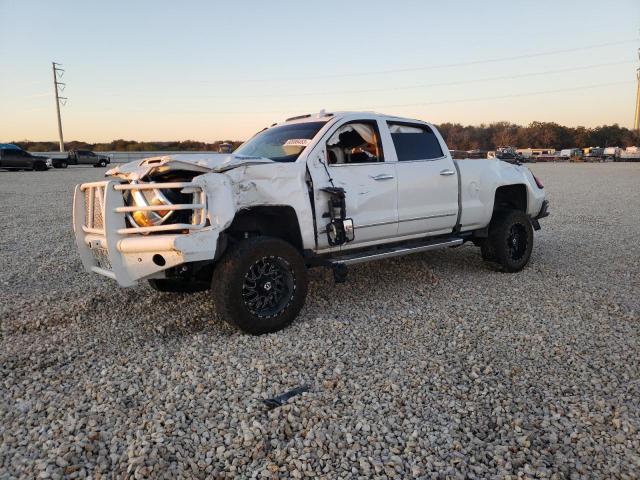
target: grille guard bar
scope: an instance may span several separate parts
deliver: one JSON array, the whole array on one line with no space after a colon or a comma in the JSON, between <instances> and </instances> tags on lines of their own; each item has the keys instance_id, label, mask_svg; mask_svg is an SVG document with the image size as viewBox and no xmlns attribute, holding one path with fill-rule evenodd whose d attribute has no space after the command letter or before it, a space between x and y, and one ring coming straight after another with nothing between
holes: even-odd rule
<instances>
[{"instance_id":1,"label":"grille guard bar","mask_svg":"<svg viewBox=\"0 0 640 480\"><path fill-rule=\"evenodd\" d=\"M77 246L85 269L117 280L123 286L135 285L137 279L148 276L185 261L184 256L176 246L177 238L184 232L196 232L207 228L207 196L201 185L191 182L175 182L144 184L126 184L116 179L82 184L75 187L73 209L73 224ZM166 224L144 227L127 227L126 212L155 210L157 206L149 206L131 207L124 204L123 190L180 189L184 193L193 193L194 203L165 205L159 206L163 210L193 210L192 223ZM178 235L157 235L148 238L164 246L162 250L167 262L161 267L149 261L151 253L142 252L133 254L123 251L133 238L145 238L147 234L156 232L164 234L172 232ZM136 257L137 265L127 255Z\"/></svg>"}]
</instances>

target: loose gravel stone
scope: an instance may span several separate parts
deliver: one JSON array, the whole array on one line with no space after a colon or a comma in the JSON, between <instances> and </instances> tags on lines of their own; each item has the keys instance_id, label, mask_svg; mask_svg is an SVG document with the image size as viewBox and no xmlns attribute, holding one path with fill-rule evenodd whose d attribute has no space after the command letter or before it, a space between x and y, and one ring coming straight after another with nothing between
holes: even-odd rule
<instances>
[{"instance_id":1,"label":"loose gravel stone","mask_svg":"<svg viewBox=\"0 0 640 480\"><path fill-rule=\"evenodd\" d=\"M637 478L640 467L640 164L535 164L531 168L545 181L553 214L541 222L530 265L518 274L503 274L486 268L472 245L350 268L348 283L334 285L328 271L312 270L309 297L299 319L285 331L258 337L242 334L218 320L210 294L160 294L143 285L123 290L109 280L83 272L70 227L72 185L98 178L103 169L74 167L46 172L0 173L0 478L310 478ZM269 411L261 401L305 383L312 389Z\"/></svg>"}]
</instances>

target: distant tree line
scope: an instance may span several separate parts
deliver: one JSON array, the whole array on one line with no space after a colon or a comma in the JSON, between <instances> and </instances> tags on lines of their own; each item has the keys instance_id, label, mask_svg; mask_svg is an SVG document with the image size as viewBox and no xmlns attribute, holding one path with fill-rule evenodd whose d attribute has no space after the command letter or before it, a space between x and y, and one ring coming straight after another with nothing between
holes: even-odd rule
<instances>
[{"instance_id":1,"label":"distant tree line","mask_svg":"<svg viewBox=\"0 0 640 480\"><path fill-rule=\"evenodd\" d=\"M132 140L127 140L120 139L105 143L91 143L76 141L65 142L65 150L80 150L107 151L217 151L220 144L225 143L229 143L233 145L233 149L237 148L242 142L229 140L221 141L216 141L212 143L203 142L188 140L183 141L149 142L140 142ZM57 151L59 148L59 143L54 141L47 141L35 142L26 140L24 141L10 142L19 146L24 149L35 152L52 151Z\"/></svg>"},{"instance_id":2,"label":"distant tree line","mask_svg":"<svg viewBox=\"0 0 640 480\"><path fill-rule=\"evenodd\" d=\"M508 146L542 148L604 147L613 146L626 147L640 145L640 134L617 124L600 126L593 128L579 127L567 127L551 122L533 122L525 127L507 122L497 122L486 125L471 126L449 123L440 124L438 127L450 149L463 150L491 150L499 146ZM74 141L65 143L66 149L87 149L97 151L217 151L220 143L231 143L236 149L242 142L229 140L210 143L194 141L142 142L118 139L108 143L90 143ZM25 140L14 143L29 151L54 151L58 149L58 141L33 142Z\"/></svg>"},{"instance_id":3,"label":"distant tree line","mask_svg":"<svg viewBox=\"0 0 640 480\"><path fill-rule=\"evenodd\" d=\"M459 124L445 123L437 126L450 149L463 150L479 149L484 150L492 150L499 146L513 146L523 148L554 148L558 150L563 148L602 147L615 146L624 147L640 145L640 135L635 131L630 130L617 124L600 126L593 128L579 127L567 127L551 122L533 122L527 126L522 126L506 122L499 122L486 125L482 124L478 126L464 126Z\"/></svg>"}]
</instances>

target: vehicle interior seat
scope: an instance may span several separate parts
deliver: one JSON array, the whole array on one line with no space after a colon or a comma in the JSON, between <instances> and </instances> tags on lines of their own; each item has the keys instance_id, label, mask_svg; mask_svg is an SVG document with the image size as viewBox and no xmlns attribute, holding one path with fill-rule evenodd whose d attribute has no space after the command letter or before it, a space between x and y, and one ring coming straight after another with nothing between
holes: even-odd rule
<instances>
[{"instance_id":1,"label":"vehicle interior seat","mask_svg":"<svg viewBox=\"0 0 640 480\"><path fill-rule=\"evenodd\" d=\"M361 152L357 152L350 155L350 163L367 163L372 161L372 158L364 152L360 151Z\"/></svg>"},{"instance_id":2,"label":"vehicle interior seat","mask_svg":"<svg viewBox=\"0 0 640 480\"><path fill-rule=\"evenodd\" d=\"M351 149L359 147L367 142L354 130L351 130L340 133L339 138L339 146L346 149Z\"/></svg>"}]
</instances>

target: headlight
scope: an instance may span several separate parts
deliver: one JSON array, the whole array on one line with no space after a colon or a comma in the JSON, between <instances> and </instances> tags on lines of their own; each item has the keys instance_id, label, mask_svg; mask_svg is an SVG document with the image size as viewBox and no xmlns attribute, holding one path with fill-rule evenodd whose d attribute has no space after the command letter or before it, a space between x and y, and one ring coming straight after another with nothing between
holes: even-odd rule
<instances>
[{"instance_id":1,"label":"headlight","mask_svg":"<svg viewBox=\"0 0 640 480\"><path fill-rule=\"evenodd\" d=\"M191 203L191 195L184 194L175 189L145 189L141 190L127 190L124 196L126 206L152 206L171 205L183 203ZM179 223L187 220L186 216L190 217L193 212L190 210L184 210L176 211L168 209L166 210L141 210L132 212L127 214L127 218L132 226L143 227L147 227L161 225L176 216L174 223ZM136 184L141 183L133 180L131 183Z\"/></svg>"},{"instance_id":2,"label":"headlight","mask_svg":"<svg viewBox=\"0 0 640 480\"><path fill-rule=\"evenodd\" d=\"M151 190L129 190L125 196L125 203L129 206L148 206L169 205L173 204L160 189L153 189ZM127 215L129 220L134 226L145 227L160 225L170 218L174 212L172 210L146 211L133 211ZM130 182L133 184L139 183L137 182Z\"/></svg>"}]
</instances>

